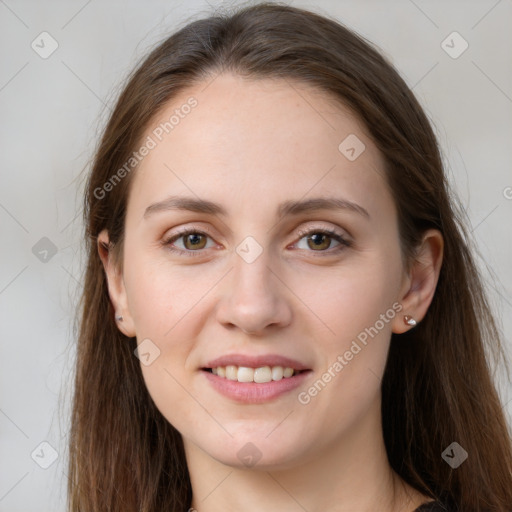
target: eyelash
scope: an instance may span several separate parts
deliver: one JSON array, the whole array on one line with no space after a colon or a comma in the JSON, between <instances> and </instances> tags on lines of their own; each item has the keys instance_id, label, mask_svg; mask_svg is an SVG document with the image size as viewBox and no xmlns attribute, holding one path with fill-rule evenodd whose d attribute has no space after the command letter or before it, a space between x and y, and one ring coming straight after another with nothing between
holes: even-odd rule
<instances>
[{"instance_id":1,"label":"eyelash","mask_svg":"<svg viewBox=\"0 0 512 512\"><path fill-rule=\"evenodd\" d=\"M299 241L306 236L313 234L321 234L326 235L335 240L341 244L332 250L316 251L307 251L313 253L317 252L324 253L328 253L328 255L336 254L348 247L351 247L351 243L339 233L333 230L327 228L317 229L313 228L308 230L301 230L297 233L300 236ZM198 234L203 236L212 237L206 232L193 228L187 228L163 240L162 243L169 251L182 255L194 257L203 255L204 249L195 251L178 249L170 245L177 240L190 234ZM321 257L324 255L319 255L317 256Z\"/></svg>"}]
</instances>

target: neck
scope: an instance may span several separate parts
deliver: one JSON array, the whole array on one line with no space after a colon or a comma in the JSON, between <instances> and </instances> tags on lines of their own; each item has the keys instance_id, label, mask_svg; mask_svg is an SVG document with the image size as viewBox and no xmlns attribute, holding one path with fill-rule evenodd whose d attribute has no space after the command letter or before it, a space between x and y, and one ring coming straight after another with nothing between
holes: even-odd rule
<instances>
[{"instance_id":1,"label":"neck","mask_svg":"<svg viewBox=\"0 0 512 512\"><path fill-rule=\"evenodd\" d=\"M221 463L184 438L185 449L193 493L192 508L200 512L218 512L228 510L260 511L267 509L288 512L303 510L314 512L327 510L369 512L411 512L427 499L405 484L391 468L387 459L381 425L380 407L372 407L364 418L335 442L319 451L312 450L313 455L285 468L266 469L233 467Z\"/></svg>"}]
</instances>

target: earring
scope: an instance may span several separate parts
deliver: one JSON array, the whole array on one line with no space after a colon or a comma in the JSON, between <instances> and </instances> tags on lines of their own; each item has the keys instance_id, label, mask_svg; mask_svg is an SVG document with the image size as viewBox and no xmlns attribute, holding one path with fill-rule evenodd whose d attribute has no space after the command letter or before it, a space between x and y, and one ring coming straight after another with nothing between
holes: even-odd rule
<instances>
[{"instance_id":1,"label":"earring","mask_svg":"<svg viewBox=\"0 0 512 512\"><path fill-rule=\"evenodd\" d=\"M404 318L404 322L408 325L413 327L417 325L417 321L412 317L408 315L405 315Z\"/></svg>"},{"instance_id":2,"label":"earring","mask_svg":"<svg viewBox=\"0 0 512 512\"><path fill-rule=\"evenodd\" d=\"M116 315L116 321L123 321L123 317L120 315Z\"/></svg>"}]
</instances>

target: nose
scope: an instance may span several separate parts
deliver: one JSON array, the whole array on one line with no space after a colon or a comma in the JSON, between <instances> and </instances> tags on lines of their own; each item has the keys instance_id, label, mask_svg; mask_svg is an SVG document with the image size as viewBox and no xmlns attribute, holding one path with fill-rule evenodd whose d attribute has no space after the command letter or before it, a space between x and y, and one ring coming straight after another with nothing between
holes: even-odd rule
<instances>
[{"instance_id":1,"label":"nose","mask_svg":"<svg viewBox=\"0 0 512 512\"><path fill-rule=\"evenodd\" d=\"M220 302L217 309L217 321L229 329L237 328L245 333L258 336L268 335L270 331L289 326L292 320L292 309L290 301L291 293L277 272L270 267L268 254L264 251L255 261L248 263L236 254L234 256L234 269L229 274L228 280L224 282L224 288Z\"/></svg>"}]
</instances>

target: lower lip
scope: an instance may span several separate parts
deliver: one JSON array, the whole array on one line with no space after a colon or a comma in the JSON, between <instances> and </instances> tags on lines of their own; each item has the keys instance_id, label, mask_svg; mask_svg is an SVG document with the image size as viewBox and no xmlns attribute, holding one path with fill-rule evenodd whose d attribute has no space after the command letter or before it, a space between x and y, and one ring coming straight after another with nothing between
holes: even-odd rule
<instances>
[{"instance_id":1,"label":"lower lip","mask_svg":"<svg viewBox=\"0 0 512 512\"><path fill-rule=\"evenodd\" d=\"M261 403L268 402L293 390L301 385L312 371L308 370L287 378L283 378L278 381L273 381L266 383L244 383L217 376L207 371L202 372L216 391L225 396L241 403Z\"/></svg>"}]
</instances>

